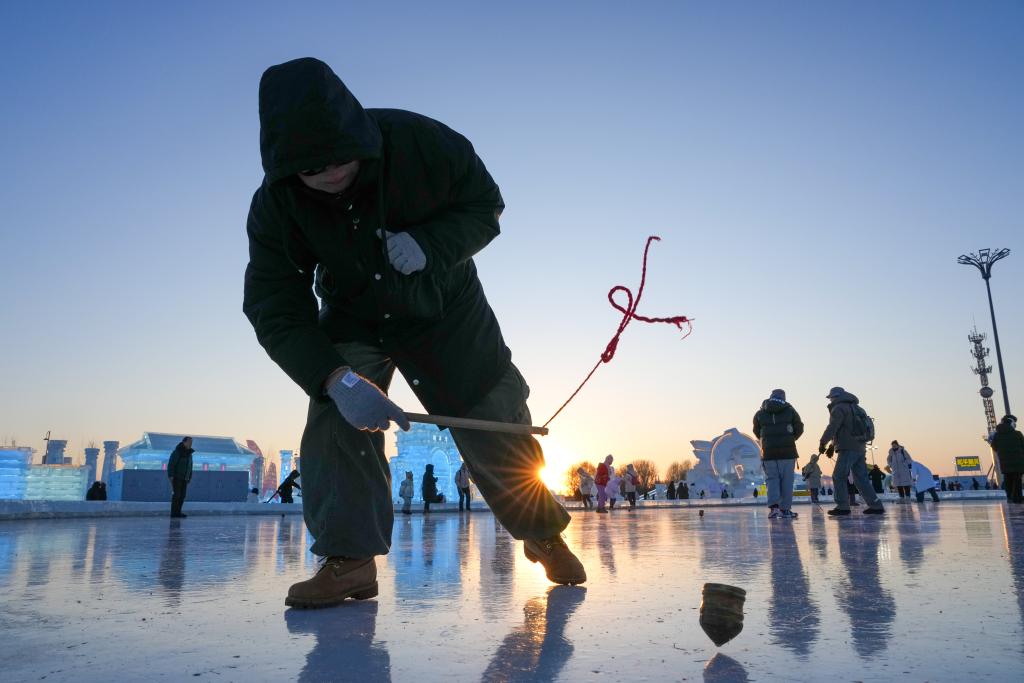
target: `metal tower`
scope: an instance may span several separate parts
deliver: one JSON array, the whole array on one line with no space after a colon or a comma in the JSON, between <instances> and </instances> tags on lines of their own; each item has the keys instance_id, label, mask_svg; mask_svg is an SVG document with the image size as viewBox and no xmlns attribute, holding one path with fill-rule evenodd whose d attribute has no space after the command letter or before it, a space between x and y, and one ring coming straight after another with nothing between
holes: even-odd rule
<instances>
[{"instance_id":1,"label":"metal tower","mask_svg":"<svg viewBox=\"0 0 1024 683\"><path fill-rule=\"evenodd\" d=\"M991 366L986 365L986 360L991 350L982 345L987 335L977 332L976 326L968 337L973 345L972 355L976 360L976 366L972 371L979 376L982 387L980 391L985 412L987 424L986 440L995 431L997 424L992 398L994 391L989 387L988 376L992 370Z\"/></svg>"}]
</instances>

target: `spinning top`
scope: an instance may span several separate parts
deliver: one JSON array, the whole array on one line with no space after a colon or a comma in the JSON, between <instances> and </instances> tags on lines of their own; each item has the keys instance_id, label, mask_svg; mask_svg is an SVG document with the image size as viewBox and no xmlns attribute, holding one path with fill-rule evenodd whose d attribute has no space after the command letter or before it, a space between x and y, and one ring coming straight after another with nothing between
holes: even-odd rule
<instances>
[{"instance_id":1,"label":"spinning top","mask_svg":"<svg viewBox=\"0 0 1024 683\"><path fill-rule=\"evenodd\" d=\"M733 639L743 630L743 606L745 599L746 591L740 588L723 584L711 583L705 583L703 589L700 610L700 624L703 630L717 646L721 646Z\"/></svg>"}]
</instances>

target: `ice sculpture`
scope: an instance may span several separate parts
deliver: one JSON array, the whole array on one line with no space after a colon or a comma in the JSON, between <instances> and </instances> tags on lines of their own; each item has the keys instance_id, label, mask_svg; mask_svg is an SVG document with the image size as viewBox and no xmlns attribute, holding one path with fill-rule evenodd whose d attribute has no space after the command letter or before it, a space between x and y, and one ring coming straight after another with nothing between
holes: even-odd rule
<instances>
[{"instance_id":1,"label":"ice sculpture","mask_svg":"<svg viewBox=\"0 0 1024 683\"><path fill-rule=\"evenodd\" d=\"M396 436L398 455L391 458L389 462L392 478L392 499L399 502L398 492L406 471L413 471L415 486L414 500L421 500L421 480L427 464L434 464L434 474L437 478L437 491L445 496L446 501L458 501L458 493L454 481L455 474L461 466L462 460L451 434L447 429L439 430L436 426L413 423L411 429L407 432L398 431Z\"/></svg>"},{"instance_id":2,"label":"ice sculpture","mask_svg":"<svg viewBox=\"0 0 1024 683\"><path fill-rule=\"evenodd\" d=\"M697 458L697 464L687 475L691 498L696 497L704 489L706 497L720 497L724 484L735 498L750 495L753 489L764 482L764 475L761 466L761 450L756 440L734 428L729 428L721 435L710 441L690 441L694 454Z\"/></svg>"}]
</instances>

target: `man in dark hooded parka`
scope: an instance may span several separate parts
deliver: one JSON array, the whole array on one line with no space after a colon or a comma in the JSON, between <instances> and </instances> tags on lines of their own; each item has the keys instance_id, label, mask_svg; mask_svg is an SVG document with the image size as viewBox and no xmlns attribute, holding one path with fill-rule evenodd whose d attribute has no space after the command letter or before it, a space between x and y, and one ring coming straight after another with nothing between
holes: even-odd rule
<instances>
[{"instance_id":1,"label":"man in dark hooded parka","mask_svg":"<svg viewBox=\"0 0 1024 683\"><path fill-rule=\"evenodd\" d=\"M441 123L414 113L390 109L364 109L327 64L307 57L271 67L263 75L259 87L260 143L265 178L253 198L247 222L250 256L245 275L244 310L268 354L311 397L302 443L304 518L314 541L311 551L325 559L315 577L291 586L285 604L297 607L322 607L377 595L375 556L388 553L393 521L389 469L384 453L384 432L392 422L408 430L405 414L386 395L396 367L427 410L434 414L529 424L528 386L516 367L483 291L472 257L496 237L504 204L498 188L467 139ZM570 517L538 478L544 454L533 437L453 428L451 432L481 493L506 530L523 541L527 558L543 563L549 580L566 585L585 582L585 570L560 537Z\"/></svg>"}]
</instances>

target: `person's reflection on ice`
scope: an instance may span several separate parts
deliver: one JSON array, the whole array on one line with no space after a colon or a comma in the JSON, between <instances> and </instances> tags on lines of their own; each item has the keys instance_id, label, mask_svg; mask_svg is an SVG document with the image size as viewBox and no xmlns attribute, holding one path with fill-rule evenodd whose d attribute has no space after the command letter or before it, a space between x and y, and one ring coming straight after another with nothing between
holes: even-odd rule
<instances>
[{"instance_id":1,"label":"person's reflection on ice","mask_svg":"<svg viewBox=\"0 0 1024 683\"><path fill-rule=\"evenodd\" d=\"M549 589L546 596L531 598L524 607L524 623L506 636L481 678L482 681L554 681L573 654L574 646L564 633L568 620L585 598L586 589L581 587L557 586Z\"/></svg>"}]
</instances>

